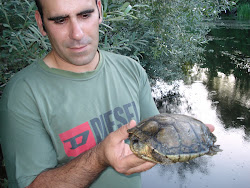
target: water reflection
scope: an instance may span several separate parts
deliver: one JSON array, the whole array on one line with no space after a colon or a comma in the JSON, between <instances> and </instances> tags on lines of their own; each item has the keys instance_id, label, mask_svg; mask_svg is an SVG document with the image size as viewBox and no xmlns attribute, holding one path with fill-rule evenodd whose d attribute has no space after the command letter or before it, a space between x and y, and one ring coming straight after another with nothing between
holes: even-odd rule
<instances>
[{"instance_id":1,"label":"water reflection","mask_svg":"<svg viewBox=\"0 0 250 188\"><path fill-rule=\"evenodd\" d=\"M221 72L218 76L209 82L207 84L208 89L212 88L217 92L211 98L212 100L219 101L217 105L217 110L221 117L223 122L224 122L226 128L233 127L238 128L243 127L249 136L250 126L250 89L245 89L250 87L243 86L249 84L249 82L247 83L248 82L241 84L241 80L237 80L232 74L227 76Z\"/></svg>"},{"instance_id":2,"label":"water reflection","mask_svg":"<svg viewBox=\"0 0 250 188\"><path fill-rule=\"evenodd\" d=\"M250 84L249 79L240 79L236 78L233 74L225 75L224 73L218 72L216 77L213 76L212 77L207 68L201 68L197 67L194 67L192 77L185 83L189 84L196 80L200 80L205 85L207 90L209 91L208 95L208 99L212 100L212 105L216 108L217 114L225 124L225 128L236 127L237 128L243 127L249 136L250 132Z\"/></svg>"},{"instance_id":3,"label":"water reflection","mask_svg":"<svg viewBox=\"0 0 250 188\"><path fill-rule=\"evenodd\" d=\"M240 29L249 30L250 28L250 21L246 20L245 21L241 20L243 21L235 20L226 20L221 19L219 20L218 20L211 24L212 23L207 23L212 27L216 28L217 30L218 28L225 29L223 28L232 29L237 29L235 28Z\"/></svg>"},{"instance_id":4,"label":"water reflection","mask_svg":"<svg viewBox=\"0 0 250 188\"><path fill-rule=\"evenodd\" d=\"M250 50L250 38L247 36L250 36L249 22L238 22L225 20L220 22L224 23L225 28L217 27L211 30L210 36L213 40L206 47L207 53L205 55L205 60L203 63L202 68L206 68L207 72L205 73L207 77L206 81L204 80L206 86L209 91L215 90L217 92L210 98L214 101L220 102L217 105L217 110L220 117L224 123L226 128L234 127L243 128L249 136L250 130Z\"/></svg>"},{"instance_id":5,"label":"water reflection","mask_svg":"<svg viewBox=\"0 0 250 188\"><path fill-rule=\"evenodd\" d=\"M178 174L178 178L182 184L186 181L186 173L189 172L190 174L201 173L205 175L207 175L209 174L209 170L207 167L208 165L208 160L205 159L207 158L197 158L187 163L179 163L166 166L160 166L159 169L159 174L166 176L167 175L168 182L169 181L174 178L174 174ZM211 164L209 164L209 165L213 165Z\"/></svg>"},{"instance_id":6,"label":"water reflection","mask_svg":"<svg viewBox=\"0 0 250 188\"><path fill-rule=\"evenodd\" d=\"M185 114L192 116L204 122L213 124L216 128L214 133L217 137L217 143L223 151L214 156L204 156L196 159L188 163L179 163L166 166L158 165L150 170L142 174L143 188L160 187L188 187L192 188L211 187L215 188L224 186L227 187L234 187L249 188L250 182L250 108L250 53L249 49L250 43L250 30L244 30L237 28L232 28L231 24L229 28L216 28L212 30L210 37L214 39L207 46L207 51L203 65L194 67L186 81L177 81L171 85L158 81L153 89L153 94L160 112L165 112Z\"/></svg>"}]
</instances>

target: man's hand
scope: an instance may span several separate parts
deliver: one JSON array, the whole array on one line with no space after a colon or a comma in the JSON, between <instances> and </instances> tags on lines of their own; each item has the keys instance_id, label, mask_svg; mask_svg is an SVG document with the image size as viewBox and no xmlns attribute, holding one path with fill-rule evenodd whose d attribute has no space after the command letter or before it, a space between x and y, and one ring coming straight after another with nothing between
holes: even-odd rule
<instances>
[{"instance_id":1,"label":"man's hand","mask_svg":"<svg viewBox=\"0 0 250 188\"><path fill-rule=\"evenodd\" d=\"M103 150L104 155L103 158L105 162L108 166L112 166L117 172L122 173L128 175L148 170L154 166L155 166L155 163L145 161L145 160L139 158L135 155L133 153L130 149L129 145L124 142L128 137L128 133L127 130L131 128L136 126L136 123L133 119L130 123L123 126L114 132L110 133L100 145Z\"/></svg>"}]
</instances>

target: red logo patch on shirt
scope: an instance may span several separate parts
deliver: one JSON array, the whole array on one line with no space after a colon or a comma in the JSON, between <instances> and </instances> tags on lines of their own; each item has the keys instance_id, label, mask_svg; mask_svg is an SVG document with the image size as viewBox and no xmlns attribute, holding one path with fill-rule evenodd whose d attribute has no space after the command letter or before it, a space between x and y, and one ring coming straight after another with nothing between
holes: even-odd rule
<instances>
[{"instance_id":1,"label":"red logo patch on shirt","mask_svg":"<svg viewBox=\"0 0 250 188\"><path fill-rule=\"evenodd\" d=\"M65 153L66 153L68 157L76 157L80 154L90 149L96 145L96 142L93 134L89 124L90 123L86 122L78 126L63 133L59 134L59 136L64 146Z\"/></svg>"}]
</instances>

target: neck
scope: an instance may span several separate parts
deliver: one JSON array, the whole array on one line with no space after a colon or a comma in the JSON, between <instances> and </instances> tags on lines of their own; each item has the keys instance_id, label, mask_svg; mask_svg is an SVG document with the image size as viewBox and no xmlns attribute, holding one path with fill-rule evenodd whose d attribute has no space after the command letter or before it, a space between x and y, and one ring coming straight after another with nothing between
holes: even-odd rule
<instances>
[{"instance_id":1,"label":"neck","mask_svg":"<svg viewBox=\"0 0 250 188\"><path fill-rule=\"evenodd\" d=\"M82 65L75 65L69 62L67 62L61 58L57 56L55 52L53 50L43 59L45 63L45 64L51 68L61 69L62 70L78 73L82 73L84 72L91 71L95 70L99 62L100 56L99 58L99 53L98 49L93 59L90 63Z\"/></svg>"}]
</instances>

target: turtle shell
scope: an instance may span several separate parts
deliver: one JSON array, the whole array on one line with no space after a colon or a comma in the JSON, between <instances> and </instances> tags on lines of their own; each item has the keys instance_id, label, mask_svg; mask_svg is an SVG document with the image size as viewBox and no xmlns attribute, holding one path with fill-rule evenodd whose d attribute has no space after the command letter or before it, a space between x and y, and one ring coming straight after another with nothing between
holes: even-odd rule
<instances>
[{"instance_id":1,"label":"turtle shell","mask_svg":"<svg viewBox=\"0 0 250 188\"><path fill-rule=\"evenodd\" d=\"M128 130L130 142L130 147L133 153L139 157L146 160L153 162L167 164L179 162L185 162L197 157L207 154L208 155L213 155L220 151L219 146L215 145L216 139L215 135L211 133L206 125L200 121L189 116L177 114L168 114L164 113L151 117L140 122L137 126L133 128Z\"/></svg>"}]
</instances>

